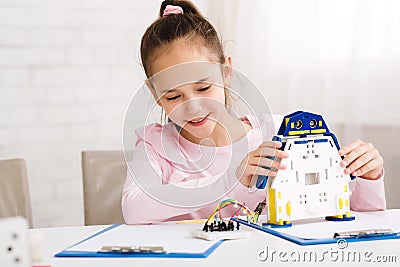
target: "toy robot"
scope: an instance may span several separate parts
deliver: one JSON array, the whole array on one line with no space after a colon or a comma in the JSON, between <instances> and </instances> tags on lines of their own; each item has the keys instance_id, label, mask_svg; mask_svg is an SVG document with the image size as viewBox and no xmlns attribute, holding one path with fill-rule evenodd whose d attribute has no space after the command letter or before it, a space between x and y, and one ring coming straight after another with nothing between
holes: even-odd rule
<instances>
[{"instance_id":1,"label":"toy robot","mask_svg":"<svg viewBox=\"0 0 400 267\"><path fill-rule=\"evenodd\" d=\"M287 159L276 159L287 165L287 170L279 170L276 177L259 176L256 187L261 189L267 187L268 224L275 227L291 227L291 220L305 219L319 217L324 217L328 220L354 220L354 217L350 216L349 192L349 182L353 177L344 174L343 169L340 165L342 158L338 155L339 145L334 134L330 132L322 116L308 112L298 111L284 117L278 133L273 139L282 142L282 149L290 155Z\"/></svg>"}]
</instances>

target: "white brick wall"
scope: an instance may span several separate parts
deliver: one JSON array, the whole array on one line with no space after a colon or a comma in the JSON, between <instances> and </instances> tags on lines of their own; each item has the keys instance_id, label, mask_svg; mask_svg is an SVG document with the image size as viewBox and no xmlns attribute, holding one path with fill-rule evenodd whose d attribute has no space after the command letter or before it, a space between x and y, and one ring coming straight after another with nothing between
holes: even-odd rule
<instances>
[{"instance_id":1,"label":"white brick wall","mask_svg":"<svg viewBox=\"0 0 400 267\"><path fill-rule=\"evenodd\" d=\"M23 157L27 162L35 227L45 227L83 224L83 207L81 173L81 151L92 149L111 149L116 150L122 148L122 130L124 114L133 92L142 84L144 75L137 61L137 53L141 35L156 16L160 1L149 1L145 4L130 0L34 0L0 0L0 158Z\"/></svg>"}]
</instances>

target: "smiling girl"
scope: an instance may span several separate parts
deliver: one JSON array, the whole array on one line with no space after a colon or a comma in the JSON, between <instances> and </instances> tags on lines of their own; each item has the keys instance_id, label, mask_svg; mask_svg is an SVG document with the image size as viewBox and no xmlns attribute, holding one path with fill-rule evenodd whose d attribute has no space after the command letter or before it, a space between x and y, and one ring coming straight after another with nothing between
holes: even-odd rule
<instances>
[{"instance_id":1,"label":"smiling girl","mask_svg":"<svg viewBox=\"0 0 400 267\"><path fill-rule=\"evenodd\" d=\"M171 220L207 218L214 208L217 201L223 198L232 198L244 203L252 209L265 198L266 190L251 190L252 178L258 175L275 176L277 171L285 169L284 165L266 157L271 156L287 158L287 153L280 150L281 142L270 141L274 133L274 124L280 123L282 117L262 116L258 118L249 115L242 117L233 116L229 111L229 91L232 62L231 57L224 54L222 44L214 27L205 19L190 1L164 1L161 5L158 19L146 30L141 42L141 59L147 78L146 84L158 106L164 110L169 122L165 124L151 124L136 130L136 144L132 160L128 164L128 174L123 190L122 209L126 224L152 223ZM383 159L373 145L357 141L341 148L340 155L346 156L341 164L346 174L352 173L358 176L349 204L353 210L372 210L385 209L385 199L383 183Z\"/></svg>"}]
</instances>

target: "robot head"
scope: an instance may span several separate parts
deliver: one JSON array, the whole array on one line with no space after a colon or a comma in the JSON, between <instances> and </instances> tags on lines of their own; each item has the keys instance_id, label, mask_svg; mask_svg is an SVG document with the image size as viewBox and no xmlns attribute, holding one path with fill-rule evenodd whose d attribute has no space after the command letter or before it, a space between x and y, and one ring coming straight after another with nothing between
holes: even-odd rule
<instances>
[{"instance_id":1,"label":"robot head","mask_svg":"<svg viewBox=\"0 0 400 267\"><path fill-rule=\"evenodd\" d=\"M317 134L330 134L329 130L324 120L321 115L315 114L308 112L301 111L297 111L284 117L282 123L278 132L278 135L287 136L301 136Z\"/></svg>"}]
</instances>

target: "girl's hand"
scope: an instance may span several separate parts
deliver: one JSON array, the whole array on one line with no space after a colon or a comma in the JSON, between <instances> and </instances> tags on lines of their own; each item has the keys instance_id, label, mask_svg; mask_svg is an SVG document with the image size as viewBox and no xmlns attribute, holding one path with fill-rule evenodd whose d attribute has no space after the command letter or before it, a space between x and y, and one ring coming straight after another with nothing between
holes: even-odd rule
<instances>
[{"instance_id":1,"label":"girl's hand","mask_svg":"<svg viewBox=\"0 0 400 267\"><path fill-rule=\"evenodd\" d=\"M277 141L266 141L261 144L259 148L247 154L247 155L236 170L236 175L240 182L245 186L250 187L252 179L254 175L272 176L276 176L278 170L282 170L286 169L286 165L282 164L278 161L267 158L267 156L271 157L280 158L287 158L288 154L285 152L278 149L282 146L282 143Z\"/></svg>"},{"instance_id":2,"label":"girl's hand","mask_svg":"<svg viewBox=\"0 0 400 267\"><path fill-rule=\"evenodd\" d=\"M346 168L344 171L345 174L351 174L365 179L374 180L378 179L382 176L383 164L383 159L378 150L370 143L366 143L362 141L358 140L348 145L343 147L339 151L339 156L346 156L340 163L341 166Z\"/></svg>"}]
</instances>

